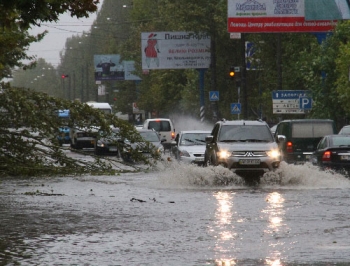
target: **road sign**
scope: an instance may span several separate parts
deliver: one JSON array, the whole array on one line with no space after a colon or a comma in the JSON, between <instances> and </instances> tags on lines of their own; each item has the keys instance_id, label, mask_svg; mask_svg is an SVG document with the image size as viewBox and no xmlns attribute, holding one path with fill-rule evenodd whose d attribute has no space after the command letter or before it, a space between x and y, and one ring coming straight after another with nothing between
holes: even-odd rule
<instances>
[{"instance_id":1,"label":"road sign","mask_svg":"<svg viewBox=\"0 0 350 266\"><path fill-rule=\"evenodd\" d=\"M312 109L312 98L310 97L300 97L299 99L299 103L300 109L303 109L308 110Z\"/></svg>"},{"instance_id":2,"label":"road sign","mask_svg":"<svg viewBox=\"0 0 350 266\"><path fill-rule=\"evenodd\" d=\"M241 112L241 104L239 103L231 103L230 110L231 108L231 114L240 114Z\"/></svg>"},{"instance_id":3,"label":"road sign","mask_svg":"<svg viewBox=\"0 0 350 266\"><path fill-rule=\"evenodd\" d=\"M230 33L230 39L241 39L241 33Z\"/></svg>"},{"instance_id":4,"label":"road sign","mask_svg":"<svg viewBox=\"0 0 350 266\"><path fill-rule=\"evenodd\" d=\"M219 101L219 91L210 91L209 94L209 100L212 101Z\"/></svg>"},{"instance_id":5,"label":"road sign","mask_svg":"<svg viewBox=\"0 0 350 266\"><path fill-rule=\"evenodd\" d=\"M285 113L292 114L303 114L307 110L311 109L312 98L309 96L311 95L310 91L302 90L282 90L278 91L272 91L273 109L273 114L281 114Z\"/></svg>"},{"instance_id":6,"label":"road sign","mask_svg":"<svg viewBox=\"0 0 350 266\"><path fill-rule=\"evenodd\" d=\"M277 91L273 91L272 93L272 96L273 100L278 100L295 99L299 99L300 97L304 97L309 95L310 93L310 91L302 90L281 90Z\"/></svg>"}]
</instances>

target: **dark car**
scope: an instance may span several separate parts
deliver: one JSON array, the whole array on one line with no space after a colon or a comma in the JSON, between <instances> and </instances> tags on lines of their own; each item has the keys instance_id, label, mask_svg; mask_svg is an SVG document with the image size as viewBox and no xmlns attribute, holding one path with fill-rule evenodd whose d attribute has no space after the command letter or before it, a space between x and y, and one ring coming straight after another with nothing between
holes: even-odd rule
<instances>
[{"instance_id":1,"label":"dark car","mask_svg":"<svg viewBox=\"0 0 350 266\"><path fill-rule=\"evenodd\" d=\"M151 144L151 148L153 148L156 153L160 154L164 153L164 148L163 144L167 141L163 136L162 140L161 137L159 133L154 130L150 129L137 129L137 130L142 138L145 142L146 143L139 143L133 144L134 148L135 146L139 147L142 151L143 155L147 156L145 157L151 157L150 150L147 148L144 147L148 147L147 143Z\"/></svg>"},{"instance_id":2,"label":"dark car","mask_svg":"<svg viewBox=\"0 0 350 266\"><path fill-rule=\"evenodd\" d=\"M132 157L131 153L136 151L140 155L144 156L146 158L156 157L159 158L164 152L163 142L166 142L166 138L161 139L159 133L152 129L138 129L137 130L141 137L143 141L135 142L131 142L128 140L124 140L124 146L123 150L121 154L122 158L126 161L130 161L132 162L136 160ZM136 158L137 160L141 158Z\"/></svg>"},{"instance_id":3,"label":"dark car","mask_svg":"<svg viewBox=\"0 0 350 266\"><path fill-rule=\"evenodd\" d=\"M254 174L258 177L262 176L265 172L273 171L279 167L281 158L277 143L275 141L268 125L263 121L251 121L242 120L238 121L220 121L215 124L210 136L206 137L205 162L210 165L221 165L228 168L234 172L240 174L247 173Z\"/></svg>"},{"instance_id":4,"label":"dark car","mask_svg":"<svg viewBox=\"0 0 350 266\"><path fill-rule=\"evenodd\" d=\"M350 168L350 135L341 135L328 135L323 137L319 143L316 150L312 155L310 160L314 165L318 165L323 169L344 170L343 169L348 171Z\"/></svg>"},{"instance_id":5,"label":"dark car","mask_svg":"<svg viewBox=\"0 0 350 266\"><path fill-rule=\"evenodd\" d=\"M315 151L318 144L322 137L326 135L336 134L336 128L333 120L327 119L298 119L294 120L285 120L278 123L275 133L275 138L279 145L281 151L283 160L289 163L299 164L300 163L304 163L309 160L313 152Z\"/></svg>"},{"instance_id":6,"label":"dark car","mask_svg":"<svg viewBox=\"0 0 350 266\"><path fill-rule=\"evenodd\" d=\"M95 141L94 149L94 153L97 155L108 154L112 155L116 155L121 158L122 148L124 146L124 142L122 139L119 135L119 128L111 128L112 133L107 135L107 133L101 130L99 130Z\"/></svg>"}]
</instances>

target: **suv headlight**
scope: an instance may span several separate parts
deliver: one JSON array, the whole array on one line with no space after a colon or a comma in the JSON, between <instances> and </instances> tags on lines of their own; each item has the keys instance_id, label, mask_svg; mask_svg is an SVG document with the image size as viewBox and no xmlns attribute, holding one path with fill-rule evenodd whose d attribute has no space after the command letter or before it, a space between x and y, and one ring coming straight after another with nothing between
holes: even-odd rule
<instances>
[{"instance_id":1,"label":"suv headlight","mask_svg":"<svg viewBox=\"0 0 350 266\"><path fill-rule=\"evenodd\" d=\"M275 149L273 150L267 151L266 154L270 157L278 159L280 156L281 155L279 150Z\"/></svg>"},{"instance_id":2,"label":"suv headlight","mask_svg":"<svg viewBox=\"0 0 350 266\"><path fill-rule=\"evenodd\" d=\"M218 152L217 151L217 156L222 159L225 159L231 156L231 152L230 152L226 150L222 150Z\"/></svg>"}]
</instances>

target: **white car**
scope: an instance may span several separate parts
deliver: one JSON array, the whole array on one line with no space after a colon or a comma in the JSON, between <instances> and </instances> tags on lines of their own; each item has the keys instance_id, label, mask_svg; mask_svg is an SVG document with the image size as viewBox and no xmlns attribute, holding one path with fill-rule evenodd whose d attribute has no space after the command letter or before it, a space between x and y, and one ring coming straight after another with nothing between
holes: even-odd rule
<instances>
[{"instance_id":1,"label":"white car","mask_svg":"<svg viewBox=\"0 0 350 266\"><path fill-rule=\"evenodd\" d=\"M273 126L270 128L272 134L274 135L277 127L277 124Z\"/></svg>"},{"instance_id":2,"label":"white car","mask_svg":"<svg viewBox=\"0 0 350 266\"><path fill-rule=\"evenodd\" d=\"M339 132L338 134L343 135L350 135L350 125L347 125L343 127L342 128Z\"/></svg>"},{"instance_id":3,"label":"white car","mask_svg":"<svg viewBox=\"0 0 350 266\"><path fill-rule=\"evenodd\" d=\"M182 162L195 164L202 165L204 164L204 158L205 150L206 146L205 139L211 132L202 130L192 130L190 131L182 131L176 136L175 141L172 142L172 151L176 159Z\"/></svg>"}]
</instances>

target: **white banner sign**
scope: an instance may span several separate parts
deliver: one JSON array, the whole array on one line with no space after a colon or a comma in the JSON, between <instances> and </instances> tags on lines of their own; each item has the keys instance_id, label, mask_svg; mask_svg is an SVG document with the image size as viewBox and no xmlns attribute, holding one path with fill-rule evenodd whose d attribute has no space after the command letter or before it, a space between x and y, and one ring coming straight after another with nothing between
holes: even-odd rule
<instances>
[{"instance_id":1,"label":"white banner sign","mask_svg":"<svg viewBox=\"0 0 350 266\"><path fill-rule=\"evenodd\" d=\"M98 88L98 95L101 96L106 94L105 91L105 85L99 85Z\"/></svg>"},{"instance_id":2,"label":"white banner sign","mask_svg":"<svg viewBox=\"0 0 350 266\"><path fill-rule=\"evenodd\" d=\"M209 68L211 56L210 55L210 37L206 34L196 34L192 32L145 32L141 34L142 69L186 69L190 68L194 69L205 68Z\"/></svg>"}]
</instances>

